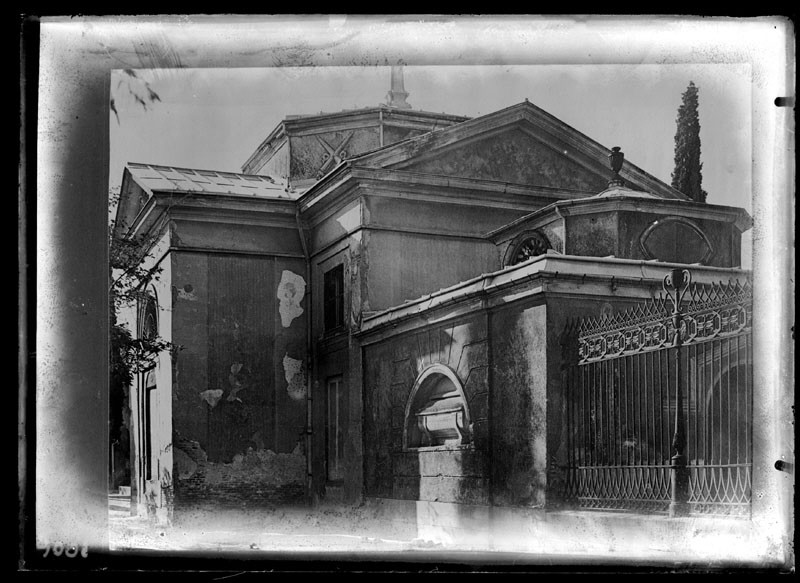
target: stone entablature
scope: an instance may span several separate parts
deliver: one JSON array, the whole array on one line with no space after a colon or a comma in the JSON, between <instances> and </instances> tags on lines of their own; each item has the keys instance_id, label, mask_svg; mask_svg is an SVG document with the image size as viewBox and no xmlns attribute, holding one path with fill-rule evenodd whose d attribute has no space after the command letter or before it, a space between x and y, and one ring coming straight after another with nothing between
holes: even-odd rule
<instances>
[{"instance_id":1,"label":"stone entablature","mask_svg":"<svg viewBox=\"0 0 800 583\"><path fill-rule=\"evenodd\" d=\"M641 191L616 186L590 197L553 203L488 234L487 238L500 247L504 266L521 258L517 251L532 237L542 238L550 249L562 254L651 260L728 267L740 266L740 235L750 228L752 221L747 212L740 208L661 198Z\"/></svg>"}]
</instances>

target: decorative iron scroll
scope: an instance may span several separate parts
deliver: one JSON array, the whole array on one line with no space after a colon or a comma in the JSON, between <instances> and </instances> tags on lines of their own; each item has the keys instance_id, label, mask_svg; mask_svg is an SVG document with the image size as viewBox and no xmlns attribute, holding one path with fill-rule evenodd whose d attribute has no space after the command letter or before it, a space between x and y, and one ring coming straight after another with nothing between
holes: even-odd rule
<instances>
[{"instance_id":1,"label":"decorative iron scroll","mask_svg":"<svg viewBox=\"0 0 800 583\"><path fill-rule=\"evenodd\" d=\"M578 342L579 362L584 363L606 358L664 348L671 343L675 330L672 318L671 299L662 295L645 303L609 317L584 319L576 326L579 336ZM750 326L752 315L752 287L749 281L742 283L737 281L710 285L692 284L682 299L683 316L680 330L682 343L687 344L713 338L736 334Z\"/></svg>"}]
</instances>

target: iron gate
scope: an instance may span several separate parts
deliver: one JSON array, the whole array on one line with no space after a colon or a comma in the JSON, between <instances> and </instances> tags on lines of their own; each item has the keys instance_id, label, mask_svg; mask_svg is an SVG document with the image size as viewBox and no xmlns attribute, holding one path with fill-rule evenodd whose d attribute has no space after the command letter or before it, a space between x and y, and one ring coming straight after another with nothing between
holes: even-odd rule
<instances>
[{"instance_id":1,"label":"iron gate","mask_svg":"<svg viewBox=\"0 0 800 583\"><path fill-rule=\"evenodd\" d=\"M751 494L752 442L752 290L749 282L706 285L692 284L690 271L675 269L664 278L664 296L614 316L577 321L568 326L565 348L571 358L564 370L567 393L566 417L568 454L564 497L568 502L583 508L609 508L668 513L672 516L690 513L749 514Z\"/></svg>"}]
</instances>

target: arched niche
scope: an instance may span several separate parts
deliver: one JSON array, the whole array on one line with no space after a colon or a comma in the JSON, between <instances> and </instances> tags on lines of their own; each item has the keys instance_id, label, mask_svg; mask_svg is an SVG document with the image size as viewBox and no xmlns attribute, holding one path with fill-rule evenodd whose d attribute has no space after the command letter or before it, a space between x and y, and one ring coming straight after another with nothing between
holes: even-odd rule
<instances>
[{"instance_id":1,"label":"arched niche","mask_svg":"<svg viewBox=\"0 0 800 583\"><path fill-rule=\"evenodd\" d=\"M442 364L434 364L425 369L415 381L405 409L403 440L403 450L410 450L436 448L449 448L460 447L471 443L472 439L469 410L461 382L452 370Z\"/></svg>"}]
</instances>

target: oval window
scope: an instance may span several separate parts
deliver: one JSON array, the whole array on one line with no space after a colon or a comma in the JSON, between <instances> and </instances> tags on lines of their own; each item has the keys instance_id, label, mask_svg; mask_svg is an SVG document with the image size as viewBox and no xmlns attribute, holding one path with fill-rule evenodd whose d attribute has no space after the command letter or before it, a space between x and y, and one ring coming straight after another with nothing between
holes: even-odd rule
<instances>
[{"instance_id":1,"label":"oval window","mask_svg":"<svg viewBox=\"0 0 800 583\"><path fill-rule=\"evenodd\" d=\"M708 238L698 225L687 219L676 217L666 217L650 224L640 237L640 247L646 259L654 259L665 262L682 263L697 263L706 264L713 255L714 251Z\"/></svg>"}]
</instances>

